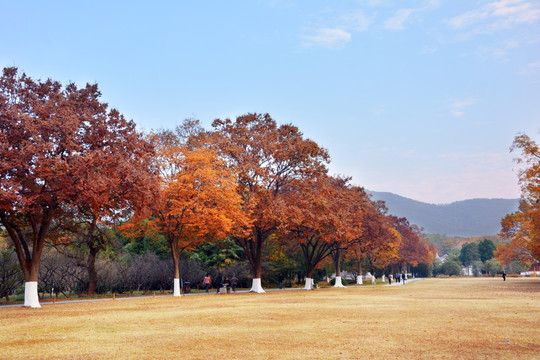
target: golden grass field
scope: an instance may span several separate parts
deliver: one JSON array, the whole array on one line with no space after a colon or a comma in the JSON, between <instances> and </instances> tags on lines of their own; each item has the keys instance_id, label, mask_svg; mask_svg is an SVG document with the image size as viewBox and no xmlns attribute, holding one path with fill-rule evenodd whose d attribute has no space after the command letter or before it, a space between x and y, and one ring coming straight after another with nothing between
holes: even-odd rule
<instances>
[{"instance_id":1,"label":"golden grass field","mask_svg":"<svg viewBox=\"0 0 540 360\"><path fill-rule=\"evenodd\" d=\"M344 289L322 288L312 291L273 291L263 295L253 294L186 296L180 298L166 297L71 304L44 305L42 309L0 308L0 359L313 359L540 359L540 278L509 278L505 283L499 278L454 278L417 281L404 286L355 286Z\"/></svg>"}]
</instances>

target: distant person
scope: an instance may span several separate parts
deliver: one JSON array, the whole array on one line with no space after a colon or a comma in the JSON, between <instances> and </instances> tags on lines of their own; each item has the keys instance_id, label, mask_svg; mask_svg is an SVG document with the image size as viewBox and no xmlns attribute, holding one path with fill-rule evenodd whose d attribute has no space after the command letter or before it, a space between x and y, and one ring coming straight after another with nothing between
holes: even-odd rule
<instances>
[{"instance_id":1,"label":"distant person","mask_svg":"<svg viewBox=\"0 0 540 360\"><path fill-rule=\"evenodd\" d=\"M282 289L283 287L283 280L284 278L282 273L281 273L278 275L279 289Z\"/></svg>"},{"instance_id":2,"label":"distant person","mask_svg":"<svg viewBox=\"0 0 540 360\"><path fill-rule=\"evenodd\" d=\"M401 277L404 285L406 282L406 274L402 274Z\"/></svg>"},{"instance_id":3,"label":"distant person","mask_svg":"<svg viewBox=\"0 0 540 360\"><path fill-rule=\"evenodd\" d=\"M392 274L388 275L388 280L390 286L392 282L392 275L390 275Z\"/></svg>"},{"instance_id":4,"label":"distant person","mask_svg":"<svg viewBox=\"0 0 540 360\"><path fill-rule=\"evenodd\" d=\"M211 278L209 274L208 274L204 277L203 282L203 284L206 290L206 293L208 293L211 285Z\"/></svg>"},{"instance_id":5,"label":"distant person","mask_svg":"<svg viewBox=\"0 0 540 360\"><path fill-rule=\"evenodd\" d=\"M222 283L222 276L219 272L216 279L216 294L220 294L219 293Z\"/></svg>"},{"instance_id":6,"label":"distant person","mask_svg":"<svg viewBox=\"0 0 540 360\"><path fill-rule=\"evenodd\" d=\"M506 281L506 273L503 271L502 275L503 279L503 281Z\"/></svg>"},{"instance_id":7,"label":"distant person","mask_svg":"<svg viewBox=\"0 0 540 360\"><path fill-rule=\"evenodd\" d=\"M226 290L227 293L229 294L231 290L231 282L228 277L225 277L225 279L223 285L225 286Z\"/></svg>"},{"instance_id":8,"label":"distant person","mask_svg":"<svg viewBox=\"0 0 540 360\"><path fill-rule=\"evenodd\" d=\"M397 283L400 283L401 281L401 275L399 274L396 275Z\"/></svg>"},{"instance_id":9,"label":"distant person","mask_svg":"<svg viewBox=\"0 0 540 360\"><path fill-rule=\"evenodd\" d=\"M231 286L234 294L235 292L236 294L236 290L238 282L238 278L234 275L233 276L231 279Z\"/></svg>"}]
</instances>

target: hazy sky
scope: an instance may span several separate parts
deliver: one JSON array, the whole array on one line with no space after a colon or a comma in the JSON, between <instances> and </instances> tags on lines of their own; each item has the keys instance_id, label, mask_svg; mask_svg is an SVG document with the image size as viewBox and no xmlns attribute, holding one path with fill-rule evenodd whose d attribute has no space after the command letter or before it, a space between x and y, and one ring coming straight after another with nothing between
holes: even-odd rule
<instances>
[{"instance_id":1,"label":"hazy sky","mask_svg":"<svg viewBox=\"0 0 540 360\"><path fill-rule=\"evenodd\" d=\"M414 199L434 203L446 203L469 198L519 197L515 165L508 150L516 134L523 131L538 141L540 126L540 1L522 0L315 1L232 1L26 1L0 0L0 67L16 66L33 78L52 78L62 82L99 83L105 101L136 121L142 129L171 128L186 118L198 118L208 129L214 118L233 117L250 112L269 113L279 123L293 123L307 136L329 150L332 158L331 173L352 176L354 183L372 190L393 192Z\"/></svg>"}]
</instances>

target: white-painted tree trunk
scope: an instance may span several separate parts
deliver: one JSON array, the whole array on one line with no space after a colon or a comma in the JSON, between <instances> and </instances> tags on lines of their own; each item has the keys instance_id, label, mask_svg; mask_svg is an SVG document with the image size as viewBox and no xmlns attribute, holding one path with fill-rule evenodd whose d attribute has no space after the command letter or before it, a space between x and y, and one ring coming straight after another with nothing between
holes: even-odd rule
<instances>
[{"instance_id":1,"label":"white-painted tree trunk","mask_svg":"<svg viewBox=\"0 0 540 360\"><path fill-rule=\"evenodd\" d=\"M38 282L25 282L25 287L24 306L32 308L41 308L41 306L39 302L38 291Z\"/></svg>"},{"instance_id":2,"label":"white-painted tree trunk","mask_svg":"<svg viewBox=\"0 0 540 360\"><path fill-rule=\"evenodd\" d=\"M262 287L261 278L253 278L252 287L250 290L250 292L261 293L265 293L264 289Z\"/></svg>"},{"instance_id":3,"label":"white-painted tree trunk","mask_svg":"<svg viewBox=\"0 0 540 360\"><path fill-rule=\"evenodd\" d=\"M357 276L357 284L363 284L362 277L362 275L360 274L358 275Z\"/></svg>"},{"instance_id":4,"label":"white-painted tree trunk","mask_svg":"<svg viewBox=\"0 0 540 360\"><path fill-rule=\"evenodd\" d=\"M312 290L313 288L313 279L311 278L306 278L305 281L305 288L303 289L308 290Z\"/></svg>"},{"instance_id":5,"label":"white-painted tree trunk","mask_svg":"<svg viewBox=\"0 0 540 360\"><path fill-rule=\"evenodd\" d=\"M180 279L176 278L174 280L173 296L181 296L180 289Z\"/></svg>"},{"instance_id":6,"label":"white-painted tree trunk","mask_svg":"<svg viewBox=\"0 0 540 360\"><path fill-rule=\"evenodd\" d=\"M376 279L374 275L372 275L372 284L376 284Z\"/></svg>"},{"instance_id":7,"label":"white-painted tree trunk","mask_svg":"<svg viewBox=\"0 0 540 360\"><path fill-rule=\"evenodd\" d=\"M335 283L334 287L338 287L343 288L345 287L342 282L342 278L341 276L337 276L335 279Z\"/></svg>"},{"instance_id":8,"label":"white-painted tree trunk","mask_svg":"<svg viewBox=\"0 0 540 360\"><path fill-rule=\"evenodd\" d=\"M384 284L385 280L385 276L383 273L382 277L382 281Z\"/></svg>"}]
</instances>

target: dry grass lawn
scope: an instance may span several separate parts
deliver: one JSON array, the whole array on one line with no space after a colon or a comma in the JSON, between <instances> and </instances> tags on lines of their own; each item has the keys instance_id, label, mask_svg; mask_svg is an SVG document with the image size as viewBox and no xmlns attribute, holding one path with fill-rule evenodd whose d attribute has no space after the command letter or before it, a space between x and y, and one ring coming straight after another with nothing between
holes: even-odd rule
<instances>
[{"instance_id":1,"label":"dry grass lawn","mask_svg":"<svg viewBox=\"0 0 540 360\"><path fill-rule=\"evenodd\" d=\"M429 279L412 283L406 286L365 286L342 289L325 288L312 291L273 291L263 295L249 294L170 297L71 304L47 305L37 311L20 307L0 309L0 359L173 359L416 359L540 359L540 278L510 279L504 283L500 278L460 278L456 279Z\"/></svg>"}]
</instances>

